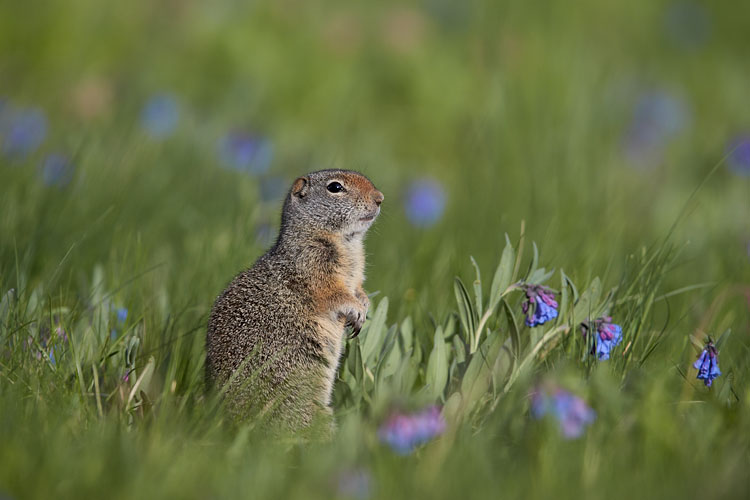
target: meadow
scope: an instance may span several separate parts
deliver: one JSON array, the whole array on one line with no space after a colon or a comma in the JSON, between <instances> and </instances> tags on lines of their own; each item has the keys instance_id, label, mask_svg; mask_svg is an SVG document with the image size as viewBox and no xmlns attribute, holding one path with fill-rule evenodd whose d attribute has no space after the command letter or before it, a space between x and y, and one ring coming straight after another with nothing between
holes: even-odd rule
<instances>
[{"instance_id":1,"label":"meadow","mask_svg":"<svg viewBox=\"0 0 750 500\"><path fill-rule=\"evenodd\" d=\"M355 498L746 498L750 489L750 127L749 3L723 1L548 2L427 0L411 2L257 2L176 0L109 3L86 0L19 2L0 1L0 498ZM373 304L361 336L348 342L333 396L337 430L332 438L265 435L254 422L230 422L204 386L205 329L211 305L226 284L274 242L283 198L296 176L324 167L360 170L386 195L381 215L367 236L367 282Z\"/></svg>"}]
</instances>

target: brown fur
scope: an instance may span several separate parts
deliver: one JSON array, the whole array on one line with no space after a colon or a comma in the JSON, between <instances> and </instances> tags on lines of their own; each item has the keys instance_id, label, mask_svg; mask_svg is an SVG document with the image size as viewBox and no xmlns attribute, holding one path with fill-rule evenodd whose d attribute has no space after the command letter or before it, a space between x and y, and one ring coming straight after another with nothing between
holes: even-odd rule
<instances>
[{"instance_id":1,"label":"brown fur","mask_svg":"<svg viewBox=\"0 0 750 500\"><path fill-rule=\"evenodd\" d=\"M356 335L362 325L370 302L362 287L364 276L363 236L378 213L383 196L366 177L356 172L340 170L324 170L311 173L295 181L284 202L281 228L276 244L255 262L251 268L240 273L216 300L208 323L206 370L207 380L211 386L225 389L227 405L232 413L240 420L261 413L286 427L301 428L309 426L318 415L330 415L330 400L346 328L350 325ZM334 181L341 183L346 191L338 193L328 192L327 185Z\"/></svg>"}]
</instances>

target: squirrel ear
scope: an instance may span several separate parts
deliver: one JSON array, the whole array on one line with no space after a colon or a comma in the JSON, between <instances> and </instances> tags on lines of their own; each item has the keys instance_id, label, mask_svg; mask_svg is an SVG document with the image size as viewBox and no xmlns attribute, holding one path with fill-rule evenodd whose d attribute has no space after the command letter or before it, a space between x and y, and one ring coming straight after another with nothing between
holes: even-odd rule
<instances>
[{"instance_id":1,"label":"squirrel ear","mask_svg":"<svg viewBox=\"0 0 750 500\"><path fill-rule=\"evenodd\" d=\"M296 196L297 197L302 198L306 195L308 191L309 181L306 177L301 177L296 179L292 187L291 192L292 196Z\"/></svg>"}]
</instances>

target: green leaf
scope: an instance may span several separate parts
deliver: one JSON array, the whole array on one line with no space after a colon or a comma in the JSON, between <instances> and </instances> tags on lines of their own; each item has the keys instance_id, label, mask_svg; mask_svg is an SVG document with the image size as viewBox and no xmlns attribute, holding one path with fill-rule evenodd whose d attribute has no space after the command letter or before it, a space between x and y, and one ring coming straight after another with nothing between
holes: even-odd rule
<instances>
[{"instance_id":1,"label":"green leaf","mask_svg":"<svg viewBox=\"0 0 750 500\"><path fill-rule=\"evenodd\" d=\"M546 271L544 267L537 269L532 273L529 276L526 281L530 284L542 284L549 280L554 274L555 270Z\"/></svg>"},{"instance_id":2,"label":"green leaf","mask_svg":"<svg viewBox=\"0 0 750 500\"><path fill-rule=\"evenodd\" d=\"M467 291L460 278L456 277L454 284L454 291L457 303L459 316L466 341L472 338L475 327L475 314Z\"/></svg>"},{"instance_id":3,"label":"green leaf","mask_svg":"<svg viewBox=\"0 0 750 500\"><path fill-rule=\"evenodd\" d=\"M574 304L578 302L579 298L579 294L577 288L570 278L566 275L565 276L563 272L564 282L563 286L567 285L573 293L573 295L572 300Z\"/></svg>"},{"instance_id":4,"label":"green leaf","mask_svg":"<svg viewBox=\"0 0 750 500\"><path fill-rule=\"evenodd\" d=\"M466 347L464 343L459 336L453 336L452 341L454 349L455 355L455 360L459 363L465 362L466 358Z\"/></svg>"},{"instance_id":5,"label":"green leaf","mask_svg":"<svg viewBox=\"0 0 750 500\"><path fill-rule=\"evenodd\" d=\"M510 339L507 339L501 347L496 358L492 371L492 381L496 391L498 391L505 386L510 377L517 366L517 359L512 352L512 345L510 345Z\"/></svg>"},{"instance_id":6,"label":"green leaf","mask_svg":"<svg viewBox=\"0 0 750 500\"><path fill-rule=\"evenodd\" d=\"M443 331L444 337L445 340L449 340L454 335L456 328L456 319L455 314L450 314L445 323Z\"/></svg>"},{"instance_id":7,"label":"green leaf","mask_svg":"<svg viewBox=\"0 0 750 500\"><path fill-rule=\"evenodd\" d=\"M511 283L513 271L514 257L514 251L512 246L506 237L506 245L502 253L501 259L494 276L491 286L489 307L494 308L499 302L501 296Z\"/></svg>"},{"instance_id":8,"label":"green leaf","mask_svg":"<svg viewBox=\"0 0 750 500\"><path fill-rule=\"evenodd\" d=\"M395 373L400 364L401 358L401 350L396 338L398 331L396 329L396 325L393 325L388 334L389 340L385 343L382 355L383 360L378 369L379 375L381 380Z\"/></svg>"},{"instance_id":9,"label":"green leaf","mask_svg":"<svg viewBox=\"0 0 750 500\"><path fill-rule=\"evenodd\" d=\"M132 387L127 402L127 407L131 408L135 398L142 391L146 392L148 388L155 369L156 362L154 357L150 356L146 365Z\"/></svg>"},{"instance_id":10,"label":"green leaf","mask_svg":"<svg viewBox=\"0 0 750 500\"><path fill-rule=\"evenodd\" d=\"M0 301L0 325L6 324L6 319L13 308L16 302L15 297L15 289L10 289L3 295Z\"/></svg>"},{"instance_id":11,"label":"green leaf","mask_svg":"<svg viewBox=\"0 0 750 500\"><path fill-rule=\"evenodd\" d=\"M561 276L560 301L559 313L556 324L559 324L563 319L566 315L568 306L570 299L570 292L566 284L567 277L562 269L560 270Z\"/></svg>"},{"instance_id":12,"label":"green leaf","mask_svg":"<svg viewBox=\"0 0 750 500\"><path fill-rule=\"evenodd\" d=\"M446 401L445 405L443 407L443 414L448 422L455 422L458 418L459 414L462 404L462 398L461 393L457 391L451 394Z\"/></svg>"},{"instance_id":13,"label":"green leaf","mask_svg":"<svg viewBox=\"0 0 750 500\"><path fill-rule=\"evenodd\" d=\"M401 349L396 342L394 343L389 351L383 355L383 365L380 371L381 380L394 374L401 364Z\"/></svg>"},{"instance_id":14,"label":"green leaf","mask_svg":"<svg viewBox=\"0 0 750 500\"><path fill-rule=\"evenodd\" d=\"M562 332L568 331L568 325L561 325L546 332L542 338L537 342L534 345L530 352L525 356L521 362L512 372L509 377L503 392L507 392L522 373L526 370L530 368L534 359L539 352L545 345Z\"/></svg>"},{"instance_id":15,"label":"green leaf","mask_svg":"<svg viewBox=\"0 0 750 500\"><path fill-rule=\"evenodd\" d=\"M512 345L512 352L514 359L520 358L521 348L521 343L520 332L514 312L506 300L502 301L507 316L510 333L510 337Z\"/></svg>"},{"instance_id":16,"label":"green leaf","mask_svg":"<svg viewBox=\"0 0 750 500\"><path fill-rule=\"evenodd\" d=\"M436 399L440 397L443 392L448 379L448 364L446 344L443 338L442 328L438 327L434 336L434 345L430 355L427 368L426 379L427 390L431 398Z\"/></svg>"},{"instance_id":17,"label":"green leaf","mask_svg":"<svg viewBox=\"0 0 750 500\"><path fill-rule=\"evenodd\" d=\"M717 351L720 351L721 348L729 337L731 333L731 328L729 328L723 332L716 341L715 344Z\"/></svg>"},{"instance_id":18,"label":"green leaf","mask_svg":"<svg viewBox=\"0 0 750 500\"><path fill-rule=\"evenodd\" d=\"M408 353L412 349L413 341L413 328L411 316L407 316L405 320L401 324L400 332L400 336L401 344L403 348L403 352Z\"/></svg>"},{"instance_id":19,"label":"green leaf","mask_svg":"<svg viewBox=\"0 0 750 500\"><path fill-rule=\"evenodd\" d=\"M594 317L597 313L597 305L602 292L601 283L598 277L595 277L588 289L582 293L578 301L575 306L573 314L573 325L576 325L588 318L594 319Z\"/></svg>"},{"instance_id":20,"label":"green leaf","mask_svg":"<svg viewBox=\"0 0 750 500\"><path fill-rule=\"evenodd\" d=\"M486 394L490 386L492 379L492 372L498 353L503 342L499 335L494 335L488 337L480 347L473 355L465 373L461 385L462 400L466 406L467 412L482 397Z\"/></svg>"},{"instance_id":21,"label":"green leaf","mask_svg":"<svg viewBox=\"0 0 750 500\"><path fill-rule=\"evenodd\" d=\"M419 371L419 367L420 363L414 358L405 357L402 363L402 367L397 374L396 378L398 382L396 385L401 394L409 394L411 393Z\"/></svg>"},{"instance_id":22,"label":"green leaf","mask_svg":"<svg viewBox=\"0 0 750 500\"><path fill-rule=\"evenodd\" d=\"M529 273L528 271L527 276L531 276L538 269L539 255L539 251L537 246L535 242L532 242L533 254L532 261L529 268Z\"/></svg>"},{"instance_id":23,"label":"green leaf","mask_svg":"<svg viewBox=\"0 0 750 500\"><path fill-rule=\"evenodd\" d=\"M363 332L362 353L362 357L365 364L369 366L374 364L376 354L380 352L386 331L385 324L388 307L388 298L384 297L379 303L371 320L365 326L367 332Z\"/></svg>"},{"instance_id":24,"label":"green leaf","mask_svg":"<svg viewBox=\"0 0 750 500\"><path fill-rule=\"evenodd\" d=\"M483 302L481 280L481 275L479 267L473 256L470 259L475 270L476 278L473 284L475 300L475 308L477 316L481 317L483 313Z\"/></svg>"},{"instance_id":25,"label":"green leaf","mask_svg":"<svg viewBox=\"0 0 750 500\"><path fill-rule=\"evenodd\" d=\"M363 377L363 366L360 345L360 339L358 338L350 343L350 353L347 360L347 367L357 383L360 384Z\"/></svg>"}]
</instances>

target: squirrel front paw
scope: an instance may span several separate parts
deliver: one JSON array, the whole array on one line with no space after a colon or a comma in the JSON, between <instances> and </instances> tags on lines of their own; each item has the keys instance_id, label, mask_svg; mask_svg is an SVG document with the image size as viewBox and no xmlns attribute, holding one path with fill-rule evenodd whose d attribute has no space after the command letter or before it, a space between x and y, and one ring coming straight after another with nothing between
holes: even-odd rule
<instances>
[{"instance_id":1,"label":"squirrel front paw","mask_svg":"<svg viewBox=\"0 0 750 500\"><path fill-rule=\"evenodd\" d=\"M349 327L352 329L352 333L349 338L354 338L358 336L366 319L367 308L360 303L356 305L352 304L352 307L347 308L339 313L339 317L345 321L345 327Z\"/></svg>"},{"instance_id":2,"label":"squirrel front paw","mask_svg":"<svg viewBox=\"0 0 750 500\"><path fill-rule=\"evenodd\" d=\"M365 311L365 315L369 309L370 305L370 301L368 296L364 290L360 288L355 293L356 298L357 298L363 307Z\"/></svg>"}]
</instances>

